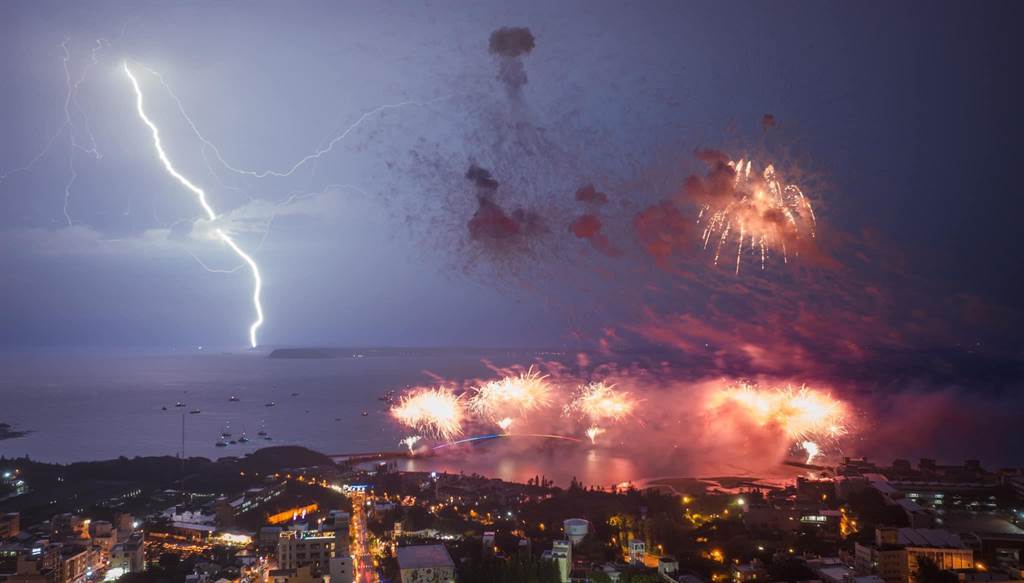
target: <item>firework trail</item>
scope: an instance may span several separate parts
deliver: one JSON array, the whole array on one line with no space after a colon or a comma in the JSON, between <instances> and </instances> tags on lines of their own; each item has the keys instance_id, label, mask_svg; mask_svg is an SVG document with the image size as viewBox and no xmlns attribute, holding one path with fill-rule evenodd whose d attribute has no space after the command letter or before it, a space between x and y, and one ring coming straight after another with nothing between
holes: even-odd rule
<instances>
[{"instance_id":1,"label":"firework trail","mask_svg":"<svg viewBox=\"0 0 1024 583\"><path fill-rule=\"evenodd\" d=\"M523 417L528 413L546 407L550 404L552 387L546 375L542 375L531 367L525 372L519 374L506 376L500 379L488 382L477 388L469 401L469 409L474 415L498 425L503 431L507 431L514 419Z\"/></svg>"},{"instance_id":2,"label":"firework trail","mask_svg":"<svg viewBox=\"0 0 1024 583\"><path fill-rule=\"evenodd\" d=\"M412 435L406 437L399 441L399 444L404 446L408 449L410 453L414 452L415 445L422 439L420 435Z\"/></svg>"},{"instance_id":3,"label":"firework trail","mask_svg":"<svg viewBox=\"0 0 1024 583\"><path fill-rule=\"evenodd\" d=\"M205 191L197 186L176 170L163 148L160 137L159 129L147 115L144 108L144 100L141 88L136 78L132 73L127 62L123 62L123 71L130 80L136 96L136 107L138 115L151 132L154 148L158 157L168 174L196 196L200 205L211 222L215 222L219 217L208 202ZM254 281L252 300L256 316L249 329L250 346L254 349L257 345L257 332L264 321L264 317L261 298L262 281L258 266L252 257L242 250L232 238L222 228L216 228L214 232L249 268Z\"/></svg>"},{"instance_id":4,"label":"firework trail","mask_svg":"<svg viewBox=\"0 0 1024 583\"><path fill-rule=\"evenodd\" d=\"M733 238L736 245L736 273L739 273L744 250L760 256L761 268L765 270L770 250L780 252L784 262L788 262L787 242L794 243L802 237L814 238L816 221L811 203L797 185L784 183L777 174L775 167L769 163L760 173L754 171L751 160L728 161L720 170L729 169L724 174L732 177L732 183L724 188L714 181L723 177L721 172L714 172L718 176L708 181L714 196L700 207L698 222L703 224L702 242L705 249L712 247L714 251L714 264L718 264L723 248Z\"/></svg>"},{"instance_id":5,"label":"firework trail","mask_svg":"<svg viewBox=\"0 0 1024 583\"><path fill-rule=\"evenodd\" d=\"M803 450L807 453L806 464L811 464L814 459L820 454L820 448L816 442L808 440L805 440L800 444Z\"/></svg>"},{"instance_id":6,"label":"firework trail","mask_svg":"<svg viewBox=\"0 0 1024 583\"><path fill-rule=\"evenodd\" d=\"M585 433L588 438L589 438L591 443L595 445L597 437L604 433L606 431L598 426L594 426L587 429Z\"/></svg>"},{"instance_id":7,"label":"firework trail","mask_svg":"<svg viewBox=\"0 0 1024 583\"><path fill-rule=\"evenodd\" d=\"M411 391L402 397L399 403L392 408L390 412L393 418L409 428L436 436L444 440L449 441L462 434L465 414L462 402L452 391L444 388L419 388Z\"/></svg>"}]
</instances>

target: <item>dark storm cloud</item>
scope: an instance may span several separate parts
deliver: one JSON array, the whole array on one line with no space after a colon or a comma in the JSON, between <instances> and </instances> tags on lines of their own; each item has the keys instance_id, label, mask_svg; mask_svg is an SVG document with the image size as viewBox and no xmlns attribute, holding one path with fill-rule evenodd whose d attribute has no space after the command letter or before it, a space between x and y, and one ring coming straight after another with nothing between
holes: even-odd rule
<instances>
[{"instance_id":1,"label":"dark storm cloud","mask_svg":"<svg viewBox=\"0 0 1024 583\"><path fill-rule=\"evenodd\" d=\"M492 32L489 41L489 52L496 57L498 68L497 79L501 81L505 86L509 96L515 99L519 97L522 87L527 83L528 79L524 64L520 58L529 54L535 46L535 38L528 28L522 27L503 27Z\"/></svg>"}]
</instances>

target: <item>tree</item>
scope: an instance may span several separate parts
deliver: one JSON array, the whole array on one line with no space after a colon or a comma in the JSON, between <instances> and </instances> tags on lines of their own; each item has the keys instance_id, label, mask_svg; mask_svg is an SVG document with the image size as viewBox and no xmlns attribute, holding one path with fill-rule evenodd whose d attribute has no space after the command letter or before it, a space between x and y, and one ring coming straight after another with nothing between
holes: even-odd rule
<instances>
[{"instance_id":1,"label":"tree","mask_svg":"<svg viewBox=\"0 0 1024 583\"><path fill-rule=\"evenodd\" d=\"M958 583L959 577L954 573L950 571L941 569L935 561L927 557L917 557L917 570L914 574L913 578L916 583Z\"/></svg>"}]
</instances>

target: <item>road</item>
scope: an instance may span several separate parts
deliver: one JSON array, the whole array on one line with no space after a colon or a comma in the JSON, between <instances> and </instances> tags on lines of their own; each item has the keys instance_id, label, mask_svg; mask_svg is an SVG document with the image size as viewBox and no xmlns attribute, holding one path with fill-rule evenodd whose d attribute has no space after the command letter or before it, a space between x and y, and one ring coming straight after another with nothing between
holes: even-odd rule
<instances>
[{"instance_id":1,"label":"road","mask_svg":"<svg viewBox=\"0 0 1024 583\"><path fill-rule=\"evenodd\" d=\"M364 492L351 492L349 495L353 508L350 527L352 535L351 554L353 558L355 581L363 583L378 583L379 579L370 552L367 532L366 511L366 497Z\"/></svg>"}]
</instances>

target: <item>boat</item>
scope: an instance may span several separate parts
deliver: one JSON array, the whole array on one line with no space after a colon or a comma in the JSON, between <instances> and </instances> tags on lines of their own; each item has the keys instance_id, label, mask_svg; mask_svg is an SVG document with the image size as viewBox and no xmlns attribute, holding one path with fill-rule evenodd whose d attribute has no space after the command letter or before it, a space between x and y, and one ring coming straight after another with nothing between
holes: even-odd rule
<instances>
[{"instance_id":1,"label":"boat","mask_svg":"<svg viewBox=\"0 0 1024 583\"><path fill-rule=\"evenodd\" d=\"M276 403L272 401L265 404L266 407L272 407L276 406Z\"/></svg>"},{"instance_id":2,"label":"boat","mask_svg":"<svg viewBox=\"0 0 1024 583\"><path fill-rule=\"evenodd\" d=\"M161 410L166 411L167 409L167 407L162 405Z\"/></svg>"},{"instance_id":3,"label":"boat","mask_svg":"<svg viewBox=\"0 0 1024 583\"><path fill-rule=\"evenodd\" d=\"M230 430L230 423L226 423L225 427L221 434L220 434L222 438L232 437L231 436L232 434Z\"/></svg>"},{"instance_id":4,"label":"boat","mask_svg":"<svg viewBox=\"0 0 1024 583\"><path fill-rule=\"evenodd\" d=\"M362 411L362 416L368 416L368 411L364 411L366 410Z\"/></svg>"},{"instance_id":5,"label":"boat","mask_svg":"<svg viewBox=\"0 0 1024 583\"><path fill-rule=\"evenodd\" d=\"M215 444L216 447L227 447L228 444L223 440L218 440Z\"/></svg>"},{"instance_id":6,"label":"boat","mask_svg":"<svg viewBox=\"0 0 1024 583\"><path fill-rule=\"evenodd\" d=\"M177 403L176 401L175 407L184 407L187 406L183 403L179 401Z\"/></svg>"},{"instance_id":7,"label":"boat","mask_svg":"<svg viewBox=\"0 0 1024 583\"><path fill-rule=\"evenodd\" d=\"M234 440L232 440L228 443L233 444L237 444L238 442Z\"/></svg>"},{"instance_id":8,"label":"boat","mask_svg":"<svg viewBox=\"0 0 1024 583\"><path fill-rule=\"evenodd\" d=\"M263 439L267 441L271 441L272 439L272 437L268 435L264 436Z\"/></svg>"},{"instance_id":9,"label":"boat","mask_svg":"<svg viewBox=\"0 0 1024 583\"><path fill-rule=\"evenodd\" d=\"M230 402L238 402L241 400L236 396L232 395L229 399Z\"/></svg>"},{"instance_id":10,"label":"boat","mask_svg":"<svg viewBox=\"0 0 1024 583\"><path fill-rule=\"evenodd\" d=\"M241 436L239 437L238 442L241 443L246 443L250 441L246 436L244 432L243 432Z\"/></svg>"},{"instance_id":11,"label":"boat","mask_svg":"<svg viewBox=\"0 0 1024 583\"><path fill-rule=\"evenodd\" d=\"M293 396L298 396L299 394L299 392L293 392L292 391L291 396L295 397Z\"/></svg>"},{"instance_id":12,"label":"boat","mask_svg":"<svg viewBox=\"0 0 1024 583\"><path fill-rule=\"evenodd\" d=\"M189 412L189 413L194 415L195 414L199 414L202 412L198 409L194 409Z\"/></svg>"}]
</instances>

